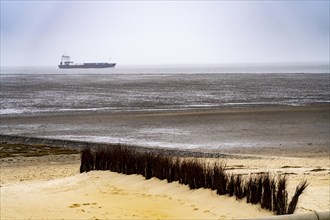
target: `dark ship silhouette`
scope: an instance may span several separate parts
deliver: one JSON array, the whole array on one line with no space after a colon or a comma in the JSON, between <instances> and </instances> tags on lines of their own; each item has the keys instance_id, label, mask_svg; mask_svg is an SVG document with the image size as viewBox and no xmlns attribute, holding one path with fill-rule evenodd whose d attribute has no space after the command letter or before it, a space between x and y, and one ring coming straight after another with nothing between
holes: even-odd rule
<instances>
[{"instance_id":1,"label":"dark ship silhouette","mask_svg":"<svg viewBox=\"0 0 330 220\"><path fill-rule=\"evenodd\" d=\"M116 63L109 63L105 62L97 63L81 63L83 64L74 63L74 62L70 60L70 56L64 55L62 55L61 61L59 65L57 66L61 69L66 69L83 68L108 68L115 67Z\"/></svg>"}]
</instances>

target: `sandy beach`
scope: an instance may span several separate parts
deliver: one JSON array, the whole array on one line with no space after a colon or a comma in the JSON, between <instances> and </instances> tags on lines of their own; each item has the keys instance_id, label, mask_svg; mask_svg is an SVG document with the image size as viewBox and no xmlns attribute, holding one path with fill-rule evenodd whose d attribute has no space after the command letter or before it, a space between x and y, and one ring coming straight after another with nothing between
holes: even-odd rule
<instances>
[{"instance_id":1,"label":"sandy beach","mask_svg":"<svg viewBox=\"0 0 330 220\"><path fill-rule=\"evenodd\" d=\"M244 201L236 201L233 197L219 196L214 192L208 189L191 190L186 186L175 183L169 183L157 179L145 180L142 176L117 174L109 171L95 171L87 173L79 174L79 155L67 155L63 156L47 156L31 158L24 157L1 159L1 219L52 219L56 218L71 219L186 219L214 219L247 218L273 215L268 211L262 210L260 206L248 204ZM322 211L328 211L330 206L329 200L330 196L329 182L330 178L330 169L328 157L312 158L294 158L256 155L252 156L242 155L240 158L223 160L227 163L227 172L238 173L247 173L270 172L271 174L286 173L289 181L288 185L290 197L294 191L294 187L303 179L307 179L311 183L301 197L297 208L296 213L308 212L313 210Z\"/></svg>"},{"instance_id":2,"label":"sandy beach","mask_svg":"<svg viewBox=\"0 0 330 220\"><path fill-rule=\"evenodd\" d=\"M170 183L156 179L145 180L142 176L117 174L109 171L96 171L79 174L79 154L66 154L64 155L49 155L38 157L26 157L22 154L18 157L7 157L1 159L1 219L83 219L215 219L248 218L273 215L273 213L263 210L260 206L248 204L244 201L236 201L234 197L220 196L208 189L189 190L187 186L181 185L176 182ZM120 115L89 115L53 116L10 118L2 118L2 125L6 124L16 126L37 123L47 126L57 124L57 130L53 132L44 128L43 133L60 132L61 124L70 124L89 123L92 127L101 122L109 125L119 124L112 129L124 130L130 121L131 129L147 122L151 127L163 125L165 128L170 122L175 128L180 123L176 121L180 119L184 127L190 126L191 143L198 140L193 134L200 128L209 126L215 128L219 131L231 128L232 132L227 132L231 140L238 139L239 131L243 140L257 138L254 142L260 144L269 143L265 146L235 147L225 147L205 150L193 148L197 151L217 151L227 155L220 159L209 158L204 160L211 163L216 160L220 160L227 164L227 172L249 174L253 173L268 172L272 175L281 174L286 174L288 178L289 199L294 192L295 188L301 180L307 179L310 184L301 196L295 214L313 211L328 211L330 207L330 171L328 126L329 122L329 109L326 105L319 107L306 107L271 109L201 112L192 112ZM212 132L208 137L211 142L221 143L220 139ZM38 136L38 130L30 130L25 135ZM200 141L206 140L206 132L201 132ZM81 135L87 134L89 130L84 130ZM155 141L156 137L150 137Z\"/></svg>"},{"instance_id":3,"label":"sandy beach","mask_svg":"<svg viewBox=\"0 0 330 220\"><path fill-rule=\"evenodd\" d=\"M15 182L15 178L11 178L11 183L7 182L1 187L2 207L1 216L3 219L32 218L37 219L41 218L88 219L213 219L234 217L270 215L267 211L263 211L259 207L245 204L245 202L239 202L232 198L216 196L214 192L204 189L192 191L186 186L175 183L168 184L166 181L161 181L156 179L146 180L141 176L135 175L128 176L106 171L98 171L80 174L77 173L78 163L60 167L58 170L57 167L48 166L49 173L53 173L53 180L41 180L50 178L43 171L41 175L37 175L39 180L29 181ZM14 170L5 168L2 173L3 177L2 181L14 171L18 177L19 169ZM38 173L28 168L21 168L22 172L29 170L29 176ZM60 174L63 169L62 179L54 173ZM24 173L16 181L22 180ZM70 171L72 175L65 177ZM237 212L237 210L245 210L242 212Z\"/></svg>"}]
</instances>

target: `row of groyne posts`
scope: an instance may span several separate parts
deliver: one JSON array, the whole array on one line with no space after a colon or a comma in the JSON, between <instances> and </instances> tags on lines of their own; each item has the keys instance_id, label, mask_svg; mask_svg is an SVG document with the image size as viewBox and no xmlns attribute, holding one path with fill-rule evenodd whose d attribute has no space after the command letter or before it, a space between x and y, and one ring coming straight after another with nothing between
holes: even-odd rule
<instances>
[{"instance_id":1,"label":"row of groyne posts","mask_svg":"<svg viewBox=\"0 0 330 220\"><path fill-rule=\"evenodd\" d=\"M278 215L293 214L296 207L299 197L308 185L306 180L301 182L296 188L296 190L290 202L288 199L288 193L286 187L287 179L285 175L279 176L273 176L269 174L255 174L245 177L239 174L232 174L225 172L225 164L221 163L215 163L210 166L197 158L190 158L174 157L163 154L158 154L154 152L138 152L126 146L117 145L110 148L84 148L81 152L81 161L80 172L88 172L94 170L108 170L129 175L132 174L138 174L143 176L147 179L155 177L161 180L166 180L169 182L179 182L180 184L187 185L191 189L206 188L216 191L217 194L224 195L235 196L237 200L246 199L246 203L256 204L260 204L261 208L269 210L274 212Z\"/></svg>"}]
</instances>

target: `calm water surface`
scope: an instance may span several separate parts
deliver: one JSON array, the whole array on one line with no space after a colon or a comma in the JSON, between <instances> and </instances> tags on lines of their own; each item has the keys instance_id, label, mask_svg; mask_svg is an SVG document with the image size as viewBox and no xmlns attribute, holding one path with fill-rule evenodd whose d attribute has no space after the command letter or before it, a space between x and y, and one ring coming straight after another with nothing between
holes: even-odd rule
<instances>
[{"instance_id":1,"label":"calm water surface","mask_svg":"<svg viewBox=\"0 0 330 220\"><path fill-rule=\"evenodd\" d=\"M304 105L314 103L329 103L330 92L329 74L295 74L291 73L241 74L168 74L162 74L44 74L2 74L0 83L1 89L1 104L0 115L23 114L37 114L71 112L110 112L177 110L208 108L235 107L250 105L254 106L263 105Z\"/></svg>"}]
</instances>

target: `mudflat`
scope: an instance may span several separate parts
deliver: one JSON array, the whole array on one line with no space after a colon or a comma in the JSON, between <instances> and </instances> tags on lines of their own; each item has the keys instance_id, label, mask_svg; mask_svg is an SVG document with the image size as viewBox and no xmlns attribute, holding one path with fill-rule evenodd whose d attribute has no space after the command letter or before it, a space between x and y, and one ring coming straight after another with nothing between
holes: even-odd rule
<instances>
[{"instance_id":1,"label":"mudflat","mask_svg":"<svg viewBox=\"0 0 330 220\"><path fill-rule=\"evenodd\" d=\"M222 151L236 153L252 153L258 151L262 148L265 152L269 150L269 156L275 151L279 154L287 155L286 148L299 148L307 157L321 155L328 155L329 149L330 118L329 114L330 110L329 103L320 105L298 106L284 106L262 107L231 108L177 111L139 112L113 113L89 113L50 115L1 117L1 134L7 134L77 140L99 142L124 143L143 146L194 149L199 149L203 151Z\"/></svg>"}]
</instances>

